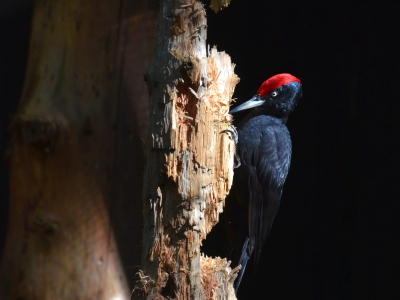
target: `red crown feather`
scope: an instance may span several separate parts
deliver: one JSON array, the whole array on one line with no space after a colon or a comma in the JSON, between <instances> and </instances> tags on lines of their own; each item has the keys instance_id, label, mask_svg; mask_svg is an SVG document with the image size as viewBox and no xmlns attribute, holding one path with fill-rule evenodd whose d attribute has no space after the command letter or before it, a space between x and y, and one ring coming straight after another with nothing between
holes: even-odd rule
<instances>
[{"instance_id":1,"label":"red crown feather","mask_svg":"<svg viewBox=\"0 0 400 300\"><path fill-rule=\"evenodd\" d=\"M286 73L281 73L283 74L278 74L266 80L260 87L257 92L261 97L263 97L267 95L273 90L283 85L293 82L300 82L300 80L290 74Z\"/></svg>"}]
</instances>

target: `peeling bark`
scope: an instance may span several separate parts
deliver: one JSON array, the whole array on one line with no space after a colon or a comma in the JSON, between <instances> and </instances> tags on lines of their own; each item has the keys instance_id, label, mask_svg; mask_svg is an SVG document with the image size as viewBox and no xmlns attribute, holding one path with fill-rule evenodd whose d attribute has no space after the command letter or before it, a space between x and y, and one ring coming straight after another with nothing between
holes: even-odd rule
<instances>
[{"instance_id":1,"label":"peeling bark","mask_svg":"<svg viewBox=\"0 0 400 300\"><path fill-rule=\"evenodd\" d=\"M230 189L232 182L235 145L230 136L220 133L230 125L231 117L228 113L232 94L238 78L234 73L230 57L224 53L217 52L216 48L206 51L206 18L203 5L196 1L164 0L161 6L155 51L146 76L150 98L149 111L150 115L149 132L146 143L147 161L144 183L144 231L142 269L138 274L140 279L133 293L133 298L160 299L235 299L232 283L226 284L235 276L226 260L205 258L201 259L200 250L201 242L216 223L224 205L224 200ZM213 277L217 286L211 290L203 288L202 283L207 285ZM208 278L202 277L204 272Z\"/></svg>"}]
</instances>

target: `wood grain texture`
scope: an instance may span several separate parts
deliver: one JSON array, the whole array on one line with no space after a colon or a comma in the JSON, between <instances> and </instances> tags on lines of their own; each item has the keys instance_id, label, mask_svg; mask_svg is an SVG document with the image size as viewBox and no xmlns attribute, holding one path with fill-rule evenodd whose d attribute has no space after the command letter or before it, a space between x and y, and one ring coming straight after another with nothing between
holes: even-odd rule
<instances>
[{"instance_id":1,"label":"wood grain texture","mask_svg":"<svg viewBox=\"0 0 400 300\"><path fill-rule=\"evenodd\" d=\"M143 144L139 136L144 133L143 118L147 123L143 93L146 89L143 78L153 46L156 13L145 9L150 1L108 1L42 0L35 2L28 63L23 94L17 114L13 118L11 126L10 154L10 206L8 231L0 269L0 299L108 299L120 300L129 299L130 293L124 271L128 265L121 266L119 253L126 253L140 261L140 256L131 251L141 242L141 179L143 175ZM116 245L118 240L125 240L125 244Z\"/></svg>"},{"instance_id":2,"label":"wood grain texture","mask_svg":"<svg viewBox=\"0 0 400 300\"><path fill-rule=\"evenodd\" d=\"M207 294L201 284L206 282L202 276L200 254L200 246L202 241L216 223L224 205L224 200L232 184L233 170L233 159L235 148L232 138L220 132L229 126L232 117L228 113L232 94L238 78L233 71L234 66L228 55L206 47L206 18L203 5L193 0L186 1L166 0L161 5L155 50L146 76L149 92L149 134L146 141L147 157L144 188L144 213L143 270L139 273L140 279L134 291L134 298L160 299L234 299L234 295L224 291L211 296ZM205 259L204 267L221 265L213 270L225 270L225 283L233 275L225 260L211 261Z\"/></svg>"}]
</instances>

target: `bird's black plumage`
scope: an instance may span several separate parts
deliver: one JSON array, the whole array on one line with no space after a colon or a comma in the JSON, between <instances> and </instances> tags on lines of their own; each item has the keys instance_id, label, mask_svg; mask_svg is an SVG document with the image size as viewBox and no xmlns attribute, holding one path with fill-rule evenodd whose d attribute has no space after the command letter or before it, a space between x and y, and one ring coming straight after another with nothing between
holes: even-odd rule
<instances>
[{"instance_id":1,"label":"bird's black plumage","mask_svg":"<svg viewBox=\"0 0 400 300\"><path fill-rule=\"evenodd\" d=\"M291 76L298 81L290 81L281 85L266 81L263 85L269 85L269 89L265 87L267 91L264 95L257 94L253 99L246 102L252 109L242 122L238 124L237 131L238 137L237 152L241 165L235 170L232 189L228 198L225 211L226 223L232 246L229 257L232 262L232 266L243 265L235 282L235 289L237 290L241 281L247 262L254 252L255 265L258 261L262 246L268 236L279 206L283 188L289 170L292 149L289 132L285 124L289 113L294 109L298 100L301 96L301 85L297 78ZM247 108L246 104L238 107ZM292 76L288 74L281 74L276 76L286 75ZM257 101L256 105L251 101Z\"/></svg>"}]
</instances>

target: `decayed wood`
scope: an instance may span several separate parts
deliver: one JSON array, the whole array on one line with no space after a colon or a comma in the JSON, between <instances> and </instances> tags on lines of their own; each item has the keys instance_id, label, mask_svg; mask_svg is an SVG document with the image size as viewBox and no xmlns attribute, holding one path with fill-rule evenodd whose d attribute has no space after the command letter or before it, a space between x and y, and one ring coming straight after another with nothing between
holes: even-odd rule
<instances>
[{"instance_id":1,"label":"decayed wood","mask_svg":"<svg viewBox=\"0 0 400 300\"><path fill-rule=\"evenodd\" d=\"M145 114L135 114L138 110L140 89L136 77L142 82L144 70L140 67L149 58L146 53L135 58L132 54L136 46L145 52L149 47L133 30L149 28L153 33L155 16L150 14L139 16L131 9L132 16L127 14L127 1L91 0L42 0L35 2L32 25L29 60L21 103L11 125L10 186L10 207L7 237L0 268L0 299L75 299L120 300L129 299L130 293L118 255L113 228L121 229L114 220L120 215L114 211L119 207L132 207L118 199L140 203L140 191L133 196L135 182L132 178L134 171L125 172L121 165L137 169L133 156L138 160L143 156L141 140L132 141L136 136L140 117ZM132 247L141 242L139 237ZM118 232L121 238L128 236ZM142 176L142 170L138 169L138 173Z\"/></svg>"},{"instance_id":2,"label":"decayed wood","mask_svg":"<svg viewBox=\"0 0 400 300\"><path fill-rule=\"evenodd\" d=\"M200 246L202 241L218 220L218 214L222 211L225 198L231 186L233 173L234 142L228 135L220 133L230 125L229 106L234 87L238 81L229 56L214 49L206 51L206 19L203 5L197 1L164 0L161 5L155 51L146 76L150 98L149 110L150 114L149 133L146 144L147 152L147 165L145 173L144 195L144 230L142 270L138 273L140 279L133 293L134 298L161 299L235 299L231 282L234 274L224 259L200 258ZM213 287L204 289L200 283ZM208 278L202 277L203 270Z\"/></svg>"},{"instance_id":3,"label":"decayed wood","mask_svg":"<svg viewBox=\"0 0 400 300\"><path fill-rule=\"evenodd\" d=\"M224 8L228 7L231 1L232 0L211 0L210 3L210 8L216 13L218 12Z\"/></svg>"}]
</instances>

